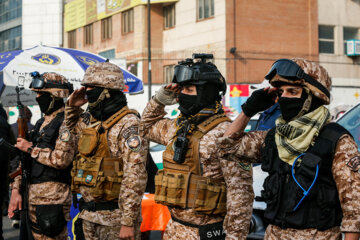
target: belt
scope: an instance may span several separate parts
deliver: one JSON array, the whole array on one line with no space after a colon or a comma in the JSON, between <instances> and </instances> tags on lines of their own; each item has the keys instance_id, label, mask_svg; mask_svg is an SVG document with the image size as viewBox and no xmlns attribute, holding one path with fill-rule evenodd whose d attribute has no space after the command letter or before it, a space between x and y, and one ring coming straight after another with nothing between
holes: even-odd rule
<instances>
[{"instance_id":1,"label":"belt","mask_svg":"<svg viewBox=\"0 0 360 240\"><path fill-rule=\"evenodd\" d=\"M171 219L174 221L179 223L185 226L191 227L194 228L198 228L206 226L207 227L211 227L213 225L218 225L220 222L222 225L223 221L215 223L204 225L199 225L190 223L177 218L172 215L171 214Z\"/></svg>"},{"instance_id":2,"label":"belt","mask_svg":"<svg viewBox=\"0 0 360 240\"><path fill-rule=\"evenodd\" d=\"M114 210L119 208L118 203L109 201L107 202L96 202L92 201L90 202L86 202L82 199L80 199L79 202L79 209L80 211L85 210L93 212L97 211L106 210Z\"/></svg>"}]
</instances>

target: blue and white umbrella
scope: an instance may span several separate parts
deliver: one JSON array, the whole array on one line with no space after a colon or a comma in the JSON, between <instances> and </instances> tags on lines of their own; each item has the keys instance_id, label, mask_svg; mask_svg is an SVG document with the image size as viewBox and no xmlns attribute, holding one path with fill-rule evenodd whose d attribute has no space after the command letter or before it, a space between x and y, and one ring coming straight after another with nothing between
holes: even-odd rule
<instances>
[{"instance_id":1,"label":"blue and white umbrella","mask_svg":"<svg viewBox=\"0 0 360 240\"><path fill-rule=\"evenodd\" d=\"M1 100L4 106L16 106L16 97L15 86L25 87L25 90L21 92L21 99L24 105L33 105L37 104L35 100L36 94L29 90L29 86L32 79L30 73L34 71L42 72L56 72L66 77L73 84L75 89L80 87L80 83L84 75L85 70L91 65L98 62L104 62L106 59L97 55L87 52L72 49L42 46L40 45L29 49L0 53L0 86ZM143 92L143 85L141 80L133 74L122 68L126 85L126 90L123 92L134 94Z\"/></svg>"}]
</instances>

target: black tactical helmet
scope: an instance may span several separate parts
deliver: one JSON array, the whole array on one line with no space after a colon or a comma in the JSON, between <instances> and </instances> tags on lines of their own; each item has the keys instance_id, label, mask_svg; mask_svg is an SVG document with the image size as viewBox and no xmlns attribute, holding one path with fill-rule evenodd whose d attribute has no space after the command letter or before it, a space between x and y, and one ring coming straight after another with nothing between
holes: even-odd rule
<instances>
[{"instance_id":1,"label":"black tactical helmet","mask_svg":"<svg viewBox=\"0 0 360 240\"><path fill-rule=\"evenodd\" d=\"M215 65L211 62L206 62L207 59L213 59L213 54L205 54L193 54L192 58L188 58L184 61L180 61L178 65L175 66L174 74L172 82L181 85L194 85L198 86L210 84L218 85L219 92L224 96L226 92L226 82L224 78ZM195 59L201 59L200 61L194 62Z\"/></svg>"}]
</instances>

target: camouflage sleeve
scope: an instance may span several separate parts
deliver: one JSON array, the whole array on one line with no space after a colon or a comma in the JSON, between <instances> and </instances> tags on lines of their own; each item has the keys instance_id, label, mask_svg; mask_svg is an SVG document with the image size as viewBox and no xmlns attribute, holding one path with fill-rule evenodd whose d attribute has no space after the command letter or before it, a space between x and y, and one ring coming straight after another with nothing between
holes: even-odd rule
<instances>
[{"instance_id":1,"label":"camouflage sleeve","mask_svg":"<svg viewBox=\"0 0 360 240\"><path fill-rule=\"evenodd\" d=\"M156 142L162 144L166 146L173 135L176 129L173 124L174 124L173 120L165 118L166 113L164 109L164 105L158 103L152 99L147 103L147 105L143 112L140 124L140 135L150 140L151 141Z\"/></svg>"},{"instance_id":2,"label":"camouflage sleeve","mask_svg":"<svg viewBox=\"0 0 360 240\"><path fill-rule=\"evenodd\" d=\"M256 163L261 161L261 151L260 151L263 146L267 131L252 131L254 132L240 133L236 133L227 137L222 137L216 140L217 145L219 146L219 150L217 154L218 157L223 157L228 160L233 161L240 162L244 162L244 161Z\"/></svg>"},{"instance_id":3,"label":"camouflage sleeve","mask_svg":"<svg viewBox=\"0 0 360 240\"><path fill-rule=\"evenodd\" d=\"M75 135L70 133L69 129L65 126L65 122L63 122L59 130L59 136L56 142L55 148L53 150L49 148L43 148L35 147L31 154L32 158L36 159L39 163L55 168L60 169L64 169L70 165L73 159L75 152Z\"/></svg>"},{"instance_id":4,"label":"camouflage sleeve","mask_svg":"<svg viewBox=\"0 0 360 240\"><path fill-rule=\"evenodd\" d=\"M71 132L76 131L76 127L81 113L84 111L79 107L74 107L66 105L65 108L65 120L64 118L65 125L68 129Z\"/></svg>"},{"instance_id":5,"label":"camouflage sleeve","mask_svg":"<svg viewBox=\"0 0 360 240\"><path fill-rule=\"evenodd\" d=\"M127 226L132 226L137 219L141 206L142 199L146 186L147 179L146 164L148 149L148 144L147 140L139 136L138 127L139 119L133 120L135 117L128 119L119 136L119 145L122 150L123 162L124 166L123 169L124 173L119 198L119 204L122 211L121 224Z\"/></svg>"},{"instance_id":6,"label":"camouflage sleeve","mask_svg":"<svg viewBox=\"0 0 360 240\"><path fill-rule=\"evenodd\" d=\"M10 188L12 189L16 189L20 190L21 183L22 179L22 177L23 176L19 175L15 177L13 182L10 184Z\"/></svg>"},{"instance_id":7,"label":"camouflage sleeve","mask_svg":"<svg viewBox=\"0 0 360 240\"><path fill-rule=\"evenodd\" d=\"M239 163L232 161L228 161L224 159L221 159L220 162L221 167L226 184L227 188L227 213L224 220L224 229L226 230L227 238L225 239L246 239L249 229L252 211L254 195L252 184L252 171L251 164L244 164L240 165Z\"/></svg>"},{"instance_id":8,"label":"camouflage sleeve","mask_svg":"<svg viewBox=\"0 0 360 240\"><path fill-rule=\"evenodd\" d=\"M337 143L332 169L333 174L338 190L340 202L342 208L343 214L341 229L344 232L360 232L360 200L359 202L360 194L360 156L357 145L353 139L353 138L348 135L344 135Z\"/></svg>"}]
</instances>

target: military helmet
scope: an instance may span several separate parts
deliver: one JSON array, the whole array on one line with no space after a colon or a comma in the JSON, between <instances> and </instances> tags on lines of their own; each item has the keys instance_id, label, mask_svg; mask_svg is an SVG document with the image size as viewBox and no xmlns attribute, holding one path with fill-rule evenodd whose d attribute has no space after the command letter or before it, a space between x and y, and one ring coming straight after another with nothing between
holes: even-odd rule
<instances>
[{"instance_id":1,"label":"military helmet","mask_svg":"<svg viewBox=\"0 0 360 240\"><path fill-rule=\"evenodd\" d=\"M54 97L61 98L66 98L72 93L73 89L73 85L70 83L68 81L65 77L57 73L53 72L46 72L42 74L38 74L40 73L36 71L31 73L32 78L33 78L31 83L29 87L31 91L40 92L47 92L54 96Z\"/></svg>"},{"instance_id":2,"label":"military helmet","mask_svg":"<svg viewBox=\"0 0 360 240\"><path fill-rule=\"evenodd\" d=\"M98 63L92 65L88 67L86 71L83 79L81 85L85 86L100 87L108 89L117 90L125 90L125 83L122 70L117 65L107 62L102 62Z\"/></svg>"},{"instance_id":3,"label":"military helmet","mask_svg":"<svg viewBox=\"0 0 360 240\"><path fill-rule=\"evenodd\" d=\"M307 88L311 91L314 96L322 100L326 104L330 104L330 93L331 85L332 81L325 68L318 64L318 63L301 58L296 58L292 59L280 59L275 62L269 72L265 77L269 81L271 85L276 87L282 84L299 85L303 86Z\"/></svg>"},{"instance_id":4,"label":"military helmet","mask_svg":"<svg viewBox=\"0 0 360 240\"><path fill-rule=\"evenodd\" d=\"M219 86L219 90L224 95L226 91L226 82L224 78L220 72L215 65L211 62L206 62L207 59L212 59L214 55L210 54L193 54L193 58L188 58L184 61L180 61L178 65L175 66L173 79L172 82L181 85L194 85L198 86L210 84L214 84ZM201 59L200 61L194 62L195 59Z\"/></svg>"}]
</instances>

